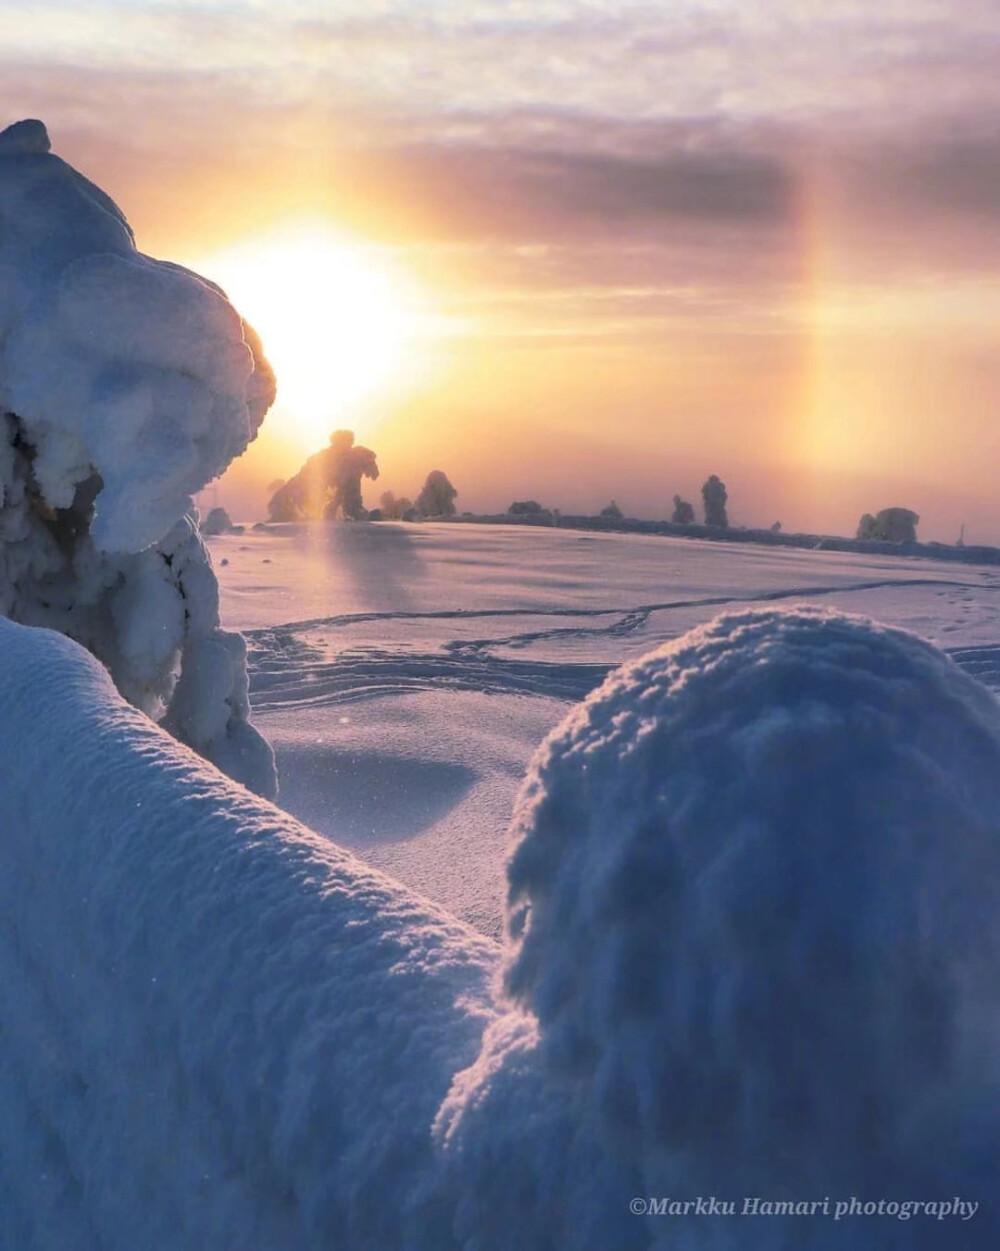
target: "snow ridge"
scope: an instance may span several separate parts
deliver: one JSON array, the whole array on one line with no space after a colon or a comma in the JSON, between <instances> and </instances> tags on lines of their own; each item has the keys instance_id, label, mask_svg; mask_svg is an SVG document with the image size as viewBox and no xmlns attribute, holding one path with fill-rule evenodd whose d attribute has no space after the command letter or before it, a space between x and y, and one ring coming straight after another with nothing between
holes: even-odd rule
<instances>
[{"instance_id":1,"label":"snow ridge","mask_svg":"<svg viewBox=\"0 0 1000 1251\"><path fill-rule=\"evenodd\" d=\"M405 1245L406 1195L415 1203L419 1182L430 1170L430 1126L456 1069L473 1061L491 1008L490 981L498 956L493 945L228 781L122 701L101 666L65 637L0 621L4 669L0 690L0 723L17 734L18 751L0 758L5 871L1 881L0 1191L17 1200L0 1206L0 1246L6 1248L253 1248ZM431 1232L418 1245L435 1246Z\"/></svg>"}]
</instances>

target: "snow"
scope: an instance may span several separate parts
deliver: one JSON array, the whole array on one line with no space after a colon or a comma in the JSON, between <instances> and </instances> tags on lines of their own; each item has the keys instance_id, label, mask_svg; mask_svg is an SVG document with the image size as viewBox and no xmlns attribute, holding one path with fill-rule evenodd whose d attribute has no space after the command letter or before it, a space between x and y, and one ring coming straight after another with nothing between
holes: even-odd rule
<instances>
[{"instance_id":1,"label":"snow","mask_svg":"<svg viewBox=\"0 0 1000 1251\"><path fill-rule=\"evenodd\" d=\"M981 1205L960 1236L972 1251L997 1245L997 1213L990 1211L998 1118L1000 712L992 695L932 647L910 635L825 611L765 609L729 615L618 670L569 714L536 754L514 818L506 950L224 777L123 700L100 664L64 635L0 621L4 873L1 880L0 1245L7 1249L400 1246L415 1251L673 1247L743 1249L745 1223L632 1215L633 1195L952 1197ZM751 1230L755 1248L924 1248L955 1244L953 1228L929 1221L763 1222Z\"/></svg>"},{"instance_id":2,"label":"snow","mask_svg":"<svg viewBox=\"0 0 1000 1251\"><path fill-rule=\"evenodd\" d=\"M643 1173L643 1194L713 1193L722 1177L731 1193L801 1196L830 1191L905 1198L935 1175L987 1188L1000 1128L1000 837L1000 708L988 691L916 637L822 610L731 613L617 672L564 722L536 756L515 817L509 866L507 991L537 1021L553 1074L586 1086L593 1114ZM969 1142L966 1116L972 1108L990 1109L990 1135Z\"/></svg>"},{"instance_id":3,"label":"snow","mask_svg":"<svg viewBox=\"0 0 1000 1251\"><path fill-rule=\"evenodd\" d=\"M495 938L501 936L508 823L519 788L537 743L616 666L643 654L730 608L812 604L859 612L915 631L948 649L961 666L1000 690L1000 569L944 562L651 537L453 523L282 526L209 540L220 576L223 623L248 638L254 722L274 746L281 785L280 803L294 815Z\"/></svg>"},{"instance_id":4,"label":"snow","mask_svg":"<svg viewBox=\"0 0 1000 1251\"><path fill-rule=\"evenodd\" d=\"M3 937L0 1174L14 1205L0 1208L0 1245L7 1247L277 1247L402 1245L403 1195L429 1163L431 1123L455 1070L474 1058L489 1005L488 983L497 957L493 945L225 779L123 702L100 666L65 637L0 621L0 642L6 662L0 689L0 724L18 740L0 755L4 811Z\"/></svg>"},{"instance_id":5,"label":"snow","mask_svg":"<svg viewBox=\"0 0 1000 1251\"><path fill-rule=\"evenodd\" d=\"M0 201L6 223L0 253L0 335L4 346L0 397L6 410L16 413L36 452L32 470L49 507L69 508L78 485L97 469L103 484L95 502L94 539L103 552L134 552L157 542L190 507L190 496L224 469L254 436L268 405L247 390L256 365L239 316L217 288L183 268L139 254L124 216L102 192L53 154L15 144L7 151L0 135Z\"/></svg>"},{"instance_id":6,"label":"snow","mask_svg":"<svg viewBox=\"0 0 1000 1251\"><path fill-rule=\"evenodd\" d=\"M214 284L174 264L154 260L138 252L126 218L107 195L51 152L45 126L32 119L0 131L0 521L0 613L25 623L49 626L72 636L106 663L125 696L156 720L168 714L179 674L184 708L173 709L166 722L188 742L262 793L275 794L274 768L269 747L250 725L239 642L221 632L214 575L197 530L191 497L247 447L274 397L274 380L255 335ZM205 707L195 712L194 671L206 674L214 661Z\"/></svg>"},{"instance_id":7,"label":"snow","mask_svg":"<svg viewBox=\"0 0 1000 1251\"><path fill-rule=\"evenodd\" d=\"M500 1018L493 989L500 958L497 946L229 781L123 701L100 664L63 635L0 621L0 646L7 661L0 683L0 723L18 746L0 754L5 872L0 883L0 991L4 1029L0 1068L0 1246L22 1250L113 1248L404 1246L420 1251L519 1245L525 1229L544 1245L551 1213L524 1210L524 1224L493 1230L501 1171L514 1183L505 1203L528 1196L542 1144L558 1144L564 1166L580 1165L565 1187L580 1203L564 1217L580 1248L604 1245L586 1228L618 1230L615 1246L641 1245L641 1230L627 1214L619 1169L609 1162L602 1180L588 1181L581 1160L601 1159L601 1146L574 1127L564 1094L548 1090L531 1056L523 1084L517 1065L505 1067L480 1121L474 1114L448 1137L434 1125L454 1077L474 1064L485 1027ZM519 1163L507 1158L529 1097L541 1132Z\"/></svg>"}]
</instances>

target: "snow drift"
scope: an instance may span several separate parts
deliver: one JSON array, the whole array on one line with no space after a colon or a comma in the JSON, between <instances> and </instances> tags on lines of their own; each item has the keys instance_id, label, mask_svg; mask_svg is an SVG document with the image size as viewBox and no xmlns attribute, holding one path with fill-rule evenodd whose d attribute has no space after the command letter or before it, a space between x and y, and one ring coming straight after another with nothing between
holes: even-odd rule
<instances>
[{"instance_id":1,"label":"snow drift","mask_svg":"<svg viewBox=\"0 0 1000 1251\"><path fill-rule=\"evenodd\" d=\"M515 818L507 953L227 781L122 701L101 666L65 637L0 621L0 696L3 874L0 878L0 1246L15 1248L406 1248L417 1251L635 1247L925 1247L956 1244L953 1229L931 1220L760 1220L634 1217L629 1196L989 1198L995 1184L1000 996L1000 711L986 691L915 637L833 614L768 612L727 616L613 675L539 750ZM983 1205L960 1233L964 1248L995 1247L998 1215Z\"/></svg>"},{"instance_id":2,"label":"snow drift","mask_svg":"<svg viewBox=\"0 0 1000 1251\"><path fill-rule=\"evenodd\" d=\"M64 636L0 621L0 720L6 739L0 762L4 872L0 877L0 1246L7 1248L273 1248L403 1246L407 1200L415 1201L417 1165L427 1170L431 1123L457 1064L475 1058L496 948L222 777L121 700L99 664Z\"/></svg>"},{"instance_id":3,"label":"snow drift","mask_svg":"<svg viewBox=\"0 0 1000 1251\"><path fill-rule=\"evenodd\" d=\"M1000 717L995 698L928 643L858 618L804 610L729 614L614 674L549 740L536 759L515 819L505 984L516 1003L537 1018L545 1061L553 1076L585 1089L586 1109L643 1175L643 1194L734 1194L797 1198L834 1193L915 1198L947 1190L983 1200L996 1193L991 1170L1000 1141ZM996 1210L962 1238L979 1247L997 1236ZM795 1227L793 1245L825 1245L835 1232ZM892 1245L883 1227L869 1232L876 1245ZM904 1245L924 1245L911 1227Z\"/></svg>"},{"instance_id":4,"label":"snow drift","mask_svg":"<svg viewBox=\"0 0 1000 1251\"><path fill-rule=\"evenodd\" d=\"M255 336L216 286L177 266L139 254L123 214L103 192L53 154L42 122L25 120L0 132L0 612L24 623L46 625L72 636L105 661L125 697L157 720L171 709L168 723L177 735L255 789L274 793L273 758L250 724L239 641L220 632L215 578L192 519L192 495L223 470L252 440L274 396L274 380ZM170 707L177 678L195 668L212 673L195 700L192 682L183 678L186 712Z\"/></svg>"}]
</instances>

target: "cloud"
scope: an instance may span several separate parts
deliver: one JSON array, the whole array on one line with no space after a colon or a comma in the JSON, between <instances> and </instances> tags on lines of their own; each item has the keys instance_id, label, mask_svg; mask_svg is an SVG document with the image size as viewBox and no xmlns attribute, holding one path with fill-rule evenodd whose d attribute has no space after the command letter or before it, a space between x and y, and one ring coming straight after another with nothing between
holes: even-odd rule
<instances>
[{"instance_id":1,"label":"cloud","mask_svg":"<svg viewBox=\"0 0 1000 1251\"><path fill-rule=\"evenodd\" d=\"M420 206L425 221L448 233L539 240L560 238L566 233L601 233L622 227L638 230L667 227L673 222L767 225L787 224L794 211L794 176L776 157L749 151L727 150L686 151L674 148L646 156L616 155L598 151L546 150L462 144L419 144L379 153L390 183Z\"/></svg>"},{"instance_id":2,"label":"cloud","mask_svg":"<svg viewBox=\"0 0 1000 1251\"><path fill-rule=\"evenodd\" d=\"M88 65L68 38L50 48L32 26L0 55L0 112L46 119L59 152L97 178L125 207L149 250L200 251L307 210L325 212L351 232L407 249L453 249L446 265L472 280L463 289L489 305L548 299L592 319L651 327L682 315L768 315L808 293L811 247L841 282L936 280L981 269L986 237L1000 207L999 89L988 54L996 21L989 6L966 0L959 24L934 0L872 15L861 5L841 0L816 11L803 6L767 20L751 6L683 4L669 22L639 5L580 4L428 6L343 4L333 20L325 6L300 2L276 12L256 3L195 5L169 15L156 5L128 6L137 25L122 26L120 61ZM112 30L120 9L90 5L79 48ZM136 30L156 34L157 61L130 44Z\"/></svg>"},{"instance_id":3,"label":"cloud","mask_svg":"<svg viewBox=\"0 0 1000 1251\"><path fill-rule=\"evenodd\" d=\"M854 171L854 187L858 194L876 197L879 202L898 211L909 209L925 214L995 219L1000 216L1000 137L991 125L988 130L981 124L974 129L964 128L957 134L951 127L897 143L877 143L858 154Z\"/></svg>"}]
</instances>

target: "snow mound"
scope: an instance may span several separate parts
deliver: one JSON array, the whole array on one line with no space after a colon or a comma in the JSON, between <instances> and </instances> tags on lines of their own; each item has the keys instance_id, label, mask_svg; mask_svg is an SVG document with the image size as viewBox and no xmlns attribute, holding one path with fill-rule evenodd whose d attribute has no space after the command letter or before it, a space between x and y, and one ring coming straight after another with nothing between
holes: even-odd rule
<instances>
[{"instance_id":1,"label":"snow mound","mask_svg":"<svg viewBox=\"0 0 1000 1251\"><path fill-rule=\"evenodd\" d=\"M209 510L205 518L200 523L200 533L209 536L216 536L234 531L235 527L227 510L220 505Z\"/></svg>"},{"instance_id":2,"label":"snow mound","mask_svg":"<svg viewBox=\"0 0 1000 1251\"><path fill-rule=\"evenodd\" d=\"M613 674L547 741L534 762L513 824L505 985L519 1009L535 1015L549 1072L585 1091L589 1111L643 1174L643 1194L737 1194L801 1198L839 1192L914 1199L956 1184L968 1198L989 1197L1000 1132L1000 714L994 698L928 643L860 618L808 610L740 613L723 617ZM996 1238L996 1216L979 1215L975 1237Z\"/></svg>"},{"instance_id":3,"label":"snow mound","mask_svg":"<svg viewBox=\"0 0 1000 1251\"><path fill-rule=\"evenodd\" d=\"M43 123L29 119L0 131L0 612L24 623L47 625L82 642L108 665L123 693L151 716L163 716L187 659L206 656L210 642L230 680L224 693L218 671L211 684L220 739L187 739L217 761L238 756L240 776L262 793L275 794L273 756L247 721L244 675L222 659L238 650L219 630L217 589L208 557L190 520L191 497L247 447L275 396L275 382L257 338L215 285L180 267L139 254L125 217L108 196L52 153ZM170 723L182 734L188 719L176 714Z\"/></svg>"}]
</instances>

